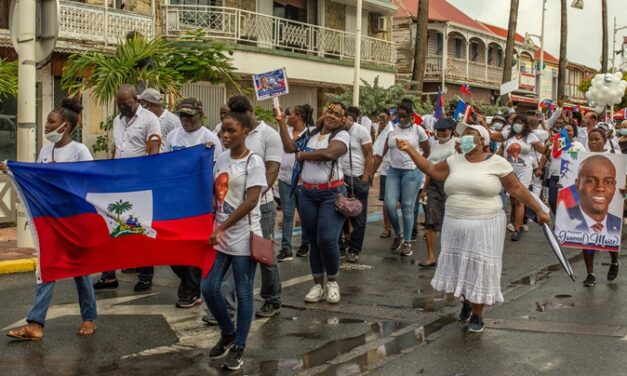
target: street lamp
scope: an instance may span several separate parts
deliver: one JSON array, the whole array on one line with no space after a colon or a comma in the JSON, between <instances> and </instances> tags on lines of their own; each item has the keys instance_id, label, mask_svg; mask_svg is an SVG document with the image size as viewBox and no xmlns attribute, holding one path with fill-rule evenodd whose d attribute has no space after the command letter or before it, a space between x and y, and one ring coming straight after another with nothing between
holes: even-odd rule
<instances>
[{"instance_id":1,"label":"street lamp","mask_svg":"<svg viewBox=\"0 0 627 376\"><path fill-rule=\"evenodd\" d=\"M615 72L616 68L615 67L615 60L616 52L618 51L614 51L615 46L616 42L616 35L618 31L625 29L627 29L627 25L619 26L617 27L616 21L616 17L614 17L613 39L612 48L612 72Z\"/></svg>"},{"instance_id":2,"label":"street lamp","mask_svg":"<svg viewBox=\"0 0 627 376\"><path fill-rule=\"evenodd\" d=\"M354 67L353 90L353 106L359 106L360 84L360 70L361 48L362 8L362 0L357 0L356 18L355 45Z\"/></svg>"}]
</instances>

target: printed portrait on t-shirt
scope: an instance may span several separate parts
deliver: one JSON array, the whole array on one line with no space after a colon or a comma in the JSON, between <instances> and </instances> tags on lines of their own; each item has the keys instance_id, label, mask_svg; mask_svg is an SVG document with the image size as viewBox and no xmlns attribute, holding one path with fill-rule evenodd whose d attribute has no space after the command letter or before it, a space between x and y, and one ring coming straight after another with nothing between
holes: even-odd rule
<instances>
[{"instance_id":1,"label":"printed portrait on t-shirt","mask_svg":"<svg viewBox=\"0 0 627 376\"><path fill-rule=\"evenodd\" d=\"M224 201L228 193L229 177L228 172L223 172L218 175L215 179L215 189L217 200L218 210L222 212Z\"/></svg>"},{"instance_id":2,"label":"printed portrait on t-shirt","mask_svg":"<svg viewBox=\"0 0 627 376\"><path fill-rule=\"evenodd\" d=\"M525 166L525 162L524 159L520 158L520 154L522 150L520 143L513 143L508 146L507 151L507 159L512 165L516 164L518 165Z\"/></svg>"}]
</instances>

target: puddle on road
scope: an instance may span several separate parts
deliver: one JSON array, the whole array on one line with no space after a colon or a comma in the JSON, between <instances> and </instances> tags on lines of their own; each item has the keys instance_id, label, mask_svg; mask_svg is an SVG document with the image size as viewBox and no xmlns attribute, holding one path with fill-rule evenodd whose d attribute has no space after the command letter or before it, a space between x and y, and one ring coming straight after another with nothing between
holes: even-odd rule
<instances>
[{"instance_id":1,"label":"puddle on road","mask_svg":"<svg viewBox=\"0 0 627 376\"><path fill-rule=\"evenodd\" d=\"M561 264L553 264L535 273L516 280L510 282L510 286L523 285L534 285L545 280L549 275L550 273L557 272L562 270ZM579 254L569 259L570 264L580 261L583 255Z\"/></svg>"},{"instance_id":2,"label":"puddle on road","mask_svg":"<svg viewBox=\"0 0 627 376\"><path fill-rule=\"evenodd\" d=\"M557 294L559 295L555 295L555 298L559 299L563 299L572 298L572 295L568 294Z\"/></svg>"},{"instance_id":3,"label":"puddle on road","mask_svg":"<svg viewBox=\"0 0 627 376\"><path fill-rule=\"evenodd\" d=\"M412 306L417 309L426 312L433 312L438 311L446 307L451 306L457 305L459 303L459 299L455 298L452 294L445 294L447 295L424 296L414 298L412 302Z\"/></svg>"},{"instance_id":4,"label":"puddle on road","mask_svg":"<svg viewBox=\"0 0 627 376\"><path fill-rule=\"evenodd\" d=\"M384 338L388 338L395 332L408 326L410 324L394 321L382 321L372 323L368 331L358 336L346 338L330 341L319 348L306 353L297 358L293 358L260 362L259 368L262 374L275 374L283 372L294 373L307 369L322 365L340 355L348 353L354 349L367 343ZM416 347L418 343L417 334L413 330L396 338L388 344L380 348L389 347L390 351L397 349L400 351L413 343L412 347ZM347 323L352 324L364 321L348 319L338 319L337 323ZM299 333L292 336L306 338L307 336ZM422 331L419 335L422 342ZM369 351L365 355L373 351Z\"/></svg>"},{"instance_id":5,"label":"puddle on road","mask_svg":"<svg viewBox=\"0 0 627 376\"><path fill-rule=\"evenodd\" d=\"M574 303L566 304L547 301L541 303L540 302L536 302L536 311L539 312L546 312L544 311L559 309L572 308L576 305Z\"/></svg>"}]
</instances>

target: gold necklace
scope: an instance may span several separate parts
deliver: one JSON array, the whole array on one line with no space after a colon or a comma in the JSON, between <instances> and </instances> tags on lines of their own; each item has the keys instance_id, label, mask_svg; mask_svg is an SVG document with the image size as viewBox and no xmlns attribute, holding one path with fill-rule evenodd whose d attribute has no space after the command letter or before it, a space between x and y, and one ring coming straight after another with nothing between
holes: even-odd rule
<instances>
[{"instance_id":1,"label":"gold necklace","mask_svg":"<svg viewBox=\"0 0 627 376\"><path fill-rule=\"evenodd\" d=\"M245 148L243 153L239 156L235 158L232 159L241 159L247 154L249 150Z\"/></svg>"}]
</instances>

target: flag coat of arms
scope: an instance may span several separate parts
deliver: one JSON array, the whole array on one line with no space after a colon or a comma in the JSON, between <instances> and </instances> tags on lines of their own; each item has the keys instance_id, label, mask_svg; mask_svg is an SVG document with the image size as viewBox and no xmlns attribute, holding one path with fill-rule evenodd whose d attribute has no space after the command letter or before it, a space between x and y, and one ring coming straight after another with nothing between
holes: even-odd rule
<instances>
[{"instance_id":1,"label":"flag coat of arms","mask_svg":"<svg viewBox=\"0 0 627 376\"><path fill-rule=\"evenodd\" d=\"M208 240L213 230L212 194L213 190L213 150L201 145L177 151L153 156L121 159L48 164L9 162L9 173L25 206L38 253L37 281L46 282L109 270L156 265L187 265L200 267L205 275L215 259L215 253Z\"/></svg>"}]
</instances>

